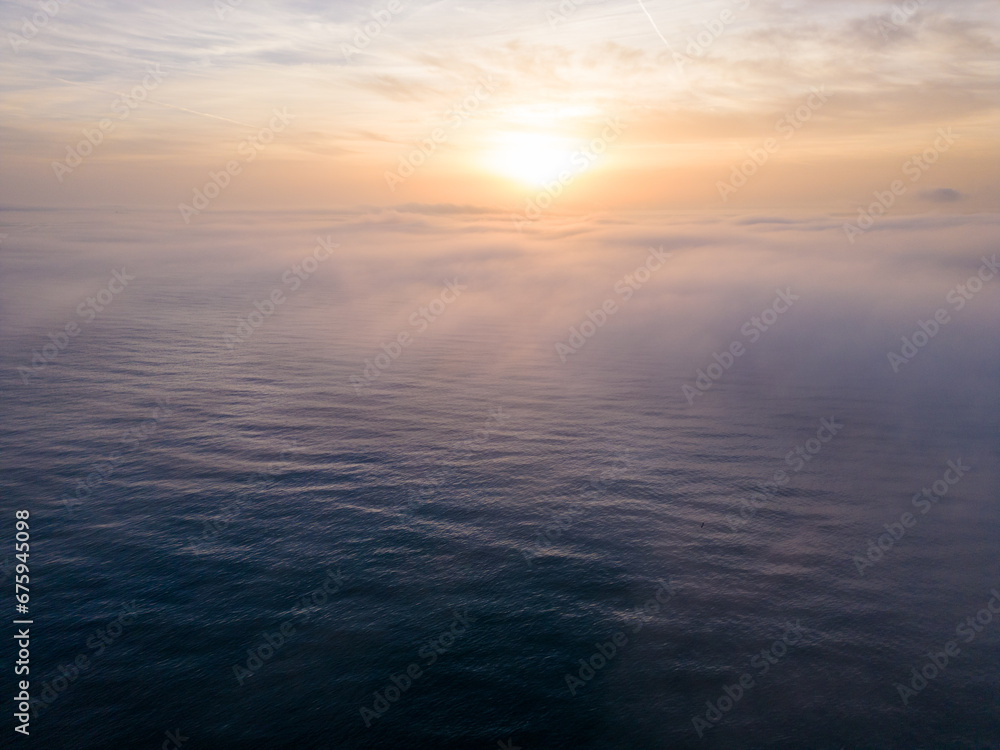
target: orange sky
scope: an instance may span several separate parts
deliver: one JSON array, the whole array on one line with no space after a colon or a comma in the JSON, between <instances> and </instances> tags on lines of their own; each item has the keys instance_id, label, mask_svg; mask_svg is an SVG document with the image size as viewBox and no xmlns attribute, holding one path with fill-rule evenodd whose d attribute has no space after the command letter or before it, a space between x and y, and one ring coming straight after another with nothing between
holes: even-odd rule
<instances>
[{"instance_id":1,"label":"orange sky","mask_svg":"<svg viewBox=\"0 0 1000 750\"><path fill-rule=\"evenodd\" d=\"M3 157L0 198L6 206L123 205L157 208L203 205L205 210L445 203L481 205L527 215L540 200L549 210L798 208L851 214L898 179L906 184L895 211L994 211L998 196L998 15L992 2L873 2L625 2L411 3L395 0L370 4L173 2L103 10L54 1L41 10L36 2L5 3L2 113Z\"/></svg>"}]
</instances>

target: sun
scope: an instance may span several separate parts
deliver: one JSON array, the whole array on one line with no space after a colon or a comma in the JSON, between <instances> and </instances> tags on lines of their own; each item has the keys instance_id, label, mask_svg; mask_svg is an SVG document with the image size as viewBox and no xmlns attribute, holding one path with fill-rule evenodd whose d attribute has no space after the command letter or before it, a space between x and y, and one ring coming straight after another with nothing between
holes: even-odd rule
<instances>
[{"instance_id":1,"label":"sun","mask_svg":"<svg viewBox=\"0 0 1000 750\"><path fill-rule=\"evenodd\" d=\"M558 178L559 174L565 171L572 172L579 171L580 166L571 164L575 149L573 141L562 137L544 134L519 132L508 132L497 136L496 145L489 157L489 165L492 170L531 186L537 187Z\"/></svg>"}]
</instances>

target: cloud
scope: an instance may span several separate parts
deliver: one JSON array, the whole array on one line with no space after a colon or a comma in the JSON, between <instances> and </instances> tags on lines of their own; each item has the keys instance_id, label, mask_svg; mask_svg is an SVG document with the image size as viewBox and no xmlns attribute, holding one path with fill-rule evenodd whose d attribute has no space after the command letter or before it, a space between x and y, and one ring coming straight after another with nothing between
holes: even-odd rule
<instances>
[{"instance_id":1,"label":"cloud","mask_svg":"<svg viewBox=\"0 0 1000 750\"><path fill-rule=\"evenodd\" d=\"M466 205L460 205L447 203L441 204L431 204L409 203L395 206L395 209L401 212L413 213L436 214L489 214L496 213L495 209L480 206Z\"/></svg>"},{"instance_id":2,"label":"cloud","mask_svg":"<svg viewBox=\"0 0 1000 750\"><path fill-rule=\"evenodd\" d=\"M825 86L832 97L737 200L755 200L760 212L815 200L832 211L870 183L879 184L882 159L902 162L941 127L954 127L962 136L960 151L975 155L959 165L954 153L935 179L969 196L973 208L990 205L998 186L974 184L973 166L995 157L996 82L989 65L998 57L998 22L990 2L930 3L898 22L886 40L877 25L894 12L875 2L754 1L680 72L673 58L718 19L723 4L644 2L670 44L664 45L638 3L581 2L564 23L551 27L546 14L560 2L453 0L405 6L360 54L345 60L342 50L384 3L334 2L242 3L220 17L210 3L182 0L132 4L106 0L84 5L65 3L46 26L0 59L0 137L12 155L0 200L29 205L169 205L247 136L234 122L260 127L273 108L287 107L298 116L293 129L221 200L241 209L280 199L308 207L393 201L498 204L514 196L477 158L493 146L497 133L533 128L576 138L587 136L609 115L628 122L628 140L607 157L635 173L620 180L612 196L624 205L701 206L713 198L717 175L774 131L776 120L801 106L811 87ZM56 185L50 164L108 113L117 93L134 90L153 63L168 74L153 98L143 102L72 179ZM496 82L496 90L449 134L448 143L412 184L394 196L386 190L382 172L400 157L394 147L423 139L473 92L481 77ZM36 0L12 0L7 31L14 35L39 10ZM597 198L587 206L609 206Z\"/></svg>"},{"instance_id":3,"label":"cloud","mask_svg":"<svg viewBox=\"0 0 1000 750\"><path fill-rule=\"evenodd\" d=\"M425 341L383 379L391 385L404 377L435 377L452 357L479 362L502 377L518 377L526 371L547 372L570 383L584 376L646 384L665 403L687 408L680 387L735 341L749 342L743 328L785 289L802 298L748 350L724 385L749 377L762 400L779 393L815 392L868 383L874 399L907 405L906 420L919 420L929 393L973 392L996 370L997 353L985 345L1000 309L1000 281L992 280L961 311L946 297L957 284L964 284L993 253L1000 216L987 215L884 218L859 247L848 244L838 222L827 217L745 213L720 221L714 212L669 218L617 211L615 223L550 216L522 235L502 216L470 206L418 206L338 212L216 212L181 230L174 212L10 211L4 221L6 269L0 288L0 312L8 322L0 341L22 361L46 334L74 317L75 305L99 289L112 269L124 266L143 280L145 292L109 311L122 319L147 317L151 298L197 309L197 338L218 342L237 317L281 283L282 273L309 253L319 237L330 236L340 247L254 342L263 356L280 349L283 340L302 335L334 361L361 363L398 332L409 329L408 315L439 293L444 280L457 279L469 289L426 335ZM943 307L954 317L912 363L896 375L886 355ZM569 362L561 363L553 347L610 298L621 307ZM631 295L618 282L640 270L653 247L672 255L666 262ZM698 408L724 408L728 397L723 387L708 392ZM349 389L346 375L331 382Z\"/></svg>"},{"instance_id":4,"label":"cloud","mask_svg":"<svg viewBox=\"0 0 1000 750\"><path fill-rule=\"evenodd\" d=\"M918 195L921 199L932 202L939 203L950 203L962 200L967 196L959 191L951 188L938 188L936 189L921 191Z\"/></svg>"}]
</instances>

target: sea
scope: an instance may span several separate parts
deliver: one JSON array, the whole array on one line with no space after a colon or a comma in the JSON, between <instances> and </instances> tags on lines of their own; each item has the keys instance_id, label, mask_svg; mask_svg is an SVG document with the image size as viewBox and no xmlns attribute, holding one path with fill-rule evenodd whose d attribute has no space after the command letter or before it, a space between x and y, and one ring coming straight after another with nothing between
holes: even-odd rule
<instances>
[{"instance_id":1,"label":"sea","mask_svg":"<svg viewBox=\"0 0 1000 750\"><path fill-rule=\"evenodd\" d=\"M30 623L30 738L16 734L13 623L3 633L4 746L83 750L177 748L522 750L714 748L1000 748L1000 348L997 214L888 216L851 242L839 217L826 214L553 214L517 229L503 212L456 204L296 212L206 212L185 222L176 211L7 209L0 216L0 552L6 616ZM29 612L15 612L16 511L27 510Z\"/></svg>"}]
</instances>

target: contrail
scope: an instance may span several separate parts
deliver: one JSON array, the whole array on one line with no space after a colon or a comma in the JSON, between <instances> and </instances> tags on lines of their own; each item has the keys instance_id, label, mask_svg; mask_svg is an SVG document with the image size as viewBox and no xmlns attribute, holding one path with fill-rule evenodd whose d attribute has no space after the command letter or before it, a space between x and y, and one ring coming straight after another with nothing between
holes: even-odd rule
<instances>
[{"instance_id":1,"label":"contrail","mask_svg":"<svg viewBox=\"0 0 1000 750\"><path fill-rule=\"evenodd\" d=\"M256 130L257 126L251 125L220 116L197 111L190 109L152 99L147 97L146 101L166 107L214 119L220 120ZM55 77L55 79L62 82L121 97L128 96L120 92L108 90L83 83Z\"/></svg>"},{"instance_id":2,"label":"contrail","mask_svg":"<svg viewBox=\"0 0 1000 750\"><path fill-rule=\"evenodd\" d=\"M662 34L657 26L655 21L649 12L646 8L642 0L638 0L640 6L645 14L649 19L653 27L657 34L668 48L672 48L670 44Z\"/></svg>"},{"instance_id":3,"label":"contrail","mask_svg":"<svg viewBox=\"0 0 1000 750\"><path fill-rule=\"evenodd\" d=\"M150 98L147 101L166 107L198 115L236 124L253 129L258 129L258 126L251 125L220 116L202 112L158 101Z\"/></svg>"}]
</instances>

